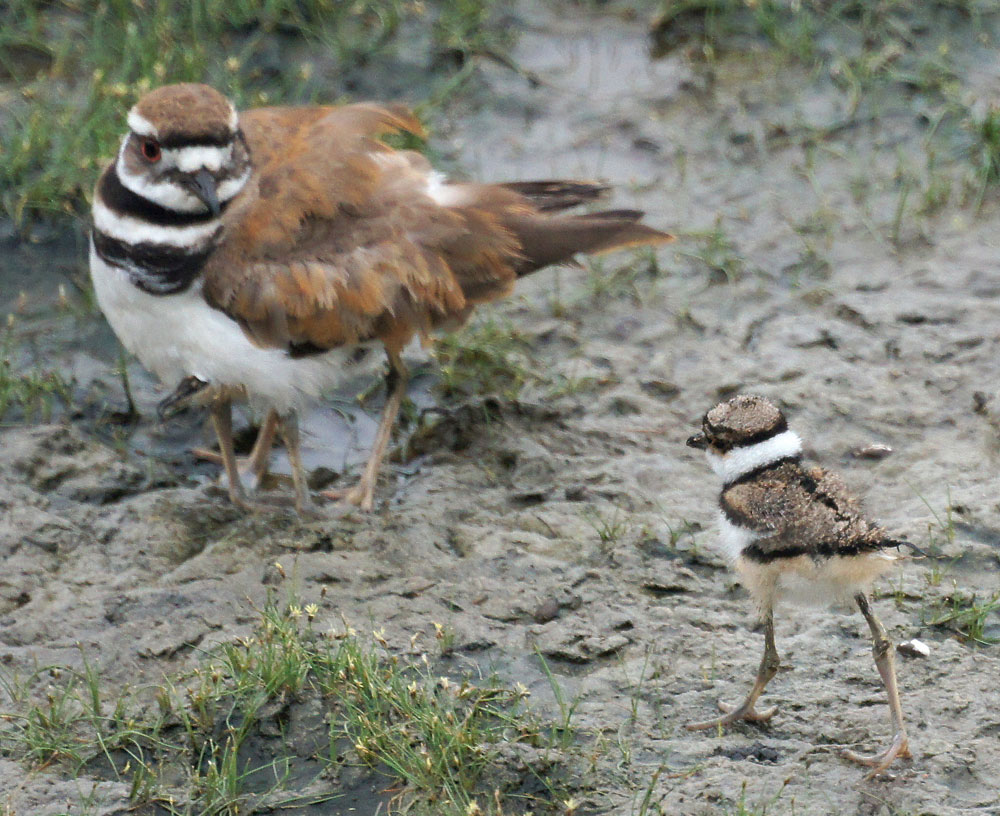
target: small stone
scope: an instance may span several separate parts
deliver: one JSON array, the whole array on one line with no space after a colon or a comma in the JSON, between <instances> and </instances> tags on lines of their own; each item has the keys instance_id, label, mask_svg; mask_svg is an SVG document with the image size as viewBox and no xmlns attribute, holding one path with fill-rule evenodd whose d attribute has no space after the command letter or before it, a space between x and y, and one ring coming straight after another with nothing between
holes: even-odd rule
<instances>
[{"instance_id":1,"label":"small stone","mask_svg":"<svg viewBox=\"0 0 1000 816\"><path fill-rule=\"evenodd\" d=\"M927 657L930 653L930 649L928 645L917 639L912 639L909 641L901 643L897 646L897 651L901 654L908 657Z\"/></svg>"},{"instance_id":2,"label":"small stone","mask_svg":"<svg viewBox=\"0 0 1000 816\"><path fill-rule=\"evenodd\" d=\"M555 619L558 615L559 611L559 603L553 598L549 598L538 606L532 613L532 618L536 623L543 624Z\"/></svg>"},{"instance_id":3,"label":"small stone","mask_svg":"<svg viewBox=\"0 0 1000 816\"><path fill-rule=\"evenodd\" d=\"M580 645L583 652L590 655L601 657L618 652L631 642L625 635L618 635L593 636L585 638Z\"/></svg>"},{"instance_id":4,"label":"small stone","mask_svg":"<svg viewBox=\"0 0 1000 816\"><path fill-rule=\"evenodd\" d=\"M885 458L893 453L893 449L888 445L881 443L872 443L853 449L852 454L855 458L873 460L880 460Z\"/></svg>"}]
</instances>

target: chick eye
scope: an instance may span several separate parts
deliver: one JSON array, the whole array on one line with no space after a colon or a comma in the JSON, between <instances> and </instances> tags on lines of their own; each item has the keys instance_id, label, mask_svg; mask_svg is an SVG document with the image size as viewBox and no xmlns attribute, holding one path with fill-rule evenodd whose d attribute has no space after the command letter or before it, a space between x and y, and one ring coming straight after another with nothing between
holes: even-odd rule
<instances>
[{"instance_id":1,"label":"chick eye","mask_svg":"<svg viewBox=\"0 0 1000 816\"><path fill-rule=\"evenodd\" d=\"M151 162L156 162L160 160L162 154L160 146L156 141L150 139L146 139L142 141L141 149L144 157Z\"/></svg>"}]
</instances>

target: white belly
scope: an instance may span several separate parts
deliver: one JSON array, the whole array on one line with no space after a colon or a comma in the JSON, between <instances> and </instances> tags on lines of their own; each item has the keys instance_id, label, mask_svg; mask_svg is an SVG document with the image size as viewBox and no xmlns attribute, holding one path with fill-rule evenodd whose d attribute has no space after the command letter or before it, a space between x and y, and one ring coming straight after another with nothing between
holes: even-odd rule
<instances>
[{"instance_id":1,"label":"white belly","mask_svg":"<svg viewBox=\"0 0 1000 816\"><path fill-rule=\"evenodd\" d=\"M237 323L205 302L201 293L201 281L197 280L184 292L168 295L151 296L132 284L125 272L104 262L90 246L90 271L99 305L122 344L170 388L185 377L193 375L213 385L244 387L251 398L279 411L294 409L336 382L352 350L335 350L316 356L292 359L283 350L260 348L251 343Z\"/></svg>"}]
</instances>

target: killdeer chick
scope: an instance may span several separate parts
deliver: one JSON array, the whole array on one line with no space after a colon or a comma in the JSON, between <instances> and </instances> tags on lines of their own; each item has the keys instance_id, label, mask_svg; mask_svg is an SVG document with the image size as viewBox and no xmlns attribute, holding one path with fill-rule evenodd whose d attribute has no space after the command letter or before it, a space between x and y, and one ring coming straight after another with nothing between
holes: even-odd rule
<instances>
[{"instance_id":1,"label":"killdeer chick","mask_svg":"<svg viewBox=\"0 0 1000 816\"><path fill-rule=\"evenodd\" d=\"M719 503L720 541L759 609L764 628L764 652L753 687L741 705L732 708L720 702L723 717L686 725L689 730L716 728L741 720L765 723L778 709L757 710L756 703L780 665L775 645L773 611L776 599L790 596L801 600L825 602L853 598L871 629L874 660L887 693L894 739L886 751L870 757L845 750L846 758L871 766L870 777L885 771L896 758L910 756L895 675L893 648L884 628L871 609L866 593L871 582L894 564L899 546L908 544L891 538L882 528L863 517L857 501L835 474L802 464L801 442L775 404L759 396L737 396L711 409L704 415L701 433L687 440L687 445L704 450L710 465L723 482Z\"/></svg>"},{"instance_id":2,"label":"killdeer chick","mask_svg":"<svg viewBox=\"0 0 1000 816\"><path fill-rule=\"evenodd\" d=\"M392 131L420 132L419 123L404 109L365 103L334 107L276 107L237 112L228 99L206 85L186 84L162 87L143 96L128 114L128 130L115 159L104 171L95 187L90 265L98 302L123 345L170 386L191 377L209 386L198 398L209 402L233 502L248 507L231 441L231 401L245 395L268 412L251 472L264 469L272 435L279 429L289 450L298 508L311 505L300 457L296 416L303 404L334 383L360 345L381 343L389 359L388 394L374 445L360 481L345 497L365 510L372 507L375 481L407 383L401 352L414 335L426 341L434 331L461 325L476 305L508 296L517 279L548 265L570 261L575 254L670 241L671 236L639 223L641 212L621 210L569 216L561 211L598 197L604 187L574 182L533 182L492 185L449 182L418 153L391 149L378 138Z\"/></svg>"}]
</instances>

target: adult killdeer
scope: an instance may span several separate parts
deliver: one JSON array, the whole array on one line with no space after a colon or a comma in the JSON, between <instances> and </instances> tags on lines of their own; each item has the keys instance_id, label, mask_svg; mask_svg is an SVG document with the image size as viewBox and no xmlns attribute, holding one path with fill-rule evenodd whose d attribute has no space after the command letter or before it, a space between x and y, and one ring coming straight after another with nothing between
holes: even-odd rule
<instances>
[{"instance_id":1,"label":"adult killdeer","mask_svg":"<svg viewBox=\"0 0 1000 816\"><path fill-rule=\"evenodd\" d=\"M872 767L869 777L883 772L897 757L910 757L897 686L892 643L870 607L866 592L871 582L896 562L898 547L908 543L896 540L862 515L857 502L837 476L819 468L803 466L800 440L777 407L763 397L737 396L705 413L702 433L691 437L686 444L704 450L710 465L724 483L719 500L720 542L758 606L764 626L765 648L753 687L742 704L733 708L720 703L724 717L686 725L691 730L715 728L740 720L767 722L778 709L756 710L757 700L780 666L774 639L773 606L778 597L791 596L804 600L825 602L853 598L872 631L874 659L887 693L894 737L890 746L881 753L870 757L846 750L846 757Z\"/></svg>"},{"instance_id":2,"label":"adult killdeer","mask_svg":"<svg viewBox=\"0 0 1000 816\"><path fill-rule=\"evenodd\" d=\"M400 354L410 339L461 324L476 305L509 295L517 279L548 265L568 261L576 253L666 242L672 237L639 223L641 213L624 209L568 217L561 211L597 197L604 189L598 185L569 182L536 182L493 185L447 182L419 153L389 149L378 137L392 131L420 132L419 123L404 109L363 103L338 107L260 108L238 113L228 99L206 85L186 84L162 87L144 96L128 113L128 130L115 160L102 174L95 189L90 267L99 304L122 343L167 384L187 382L181 390L209 401L233 502L247 507L231 439L231 400L245 395L269 410L250 469L259 472L265 464L274 432L280 428L288 448L299 509L311 503L299 455L296 411L332 383L360 344L382 343L389 359L388 394L375 443L359 485L345 497L365 509L372 508L375 480L408 379Z\"/></svg>"}]
</instances>

